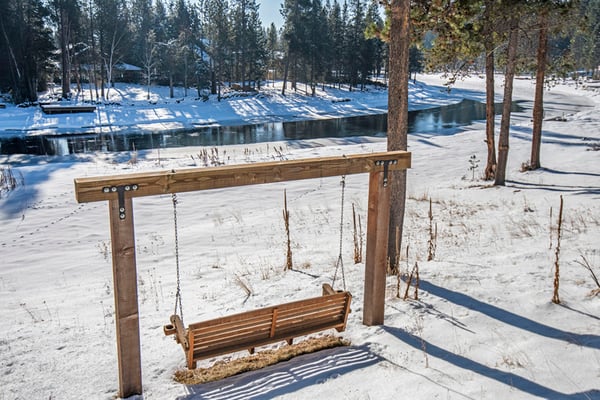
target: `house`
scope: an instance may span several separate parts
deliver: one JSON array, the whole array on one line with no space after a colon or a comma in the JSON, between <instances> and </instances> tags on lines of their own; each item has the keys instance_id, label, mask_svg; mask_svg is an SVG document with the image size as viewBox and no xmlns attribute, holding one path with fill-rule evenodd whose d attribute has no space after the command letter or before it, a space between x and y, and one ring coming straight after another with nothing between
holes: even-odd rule
<instances>
[{"instance_id":1,"label":"house","mask_svg":"<svg viewBox=\"0 0 600 400\"><path fill-rule=\"evenodd\" d=\"M130 64L120 62L115 65L113 71L113 82L139 83L143 81L143 68Z\"/></svg>"}]
</instances>

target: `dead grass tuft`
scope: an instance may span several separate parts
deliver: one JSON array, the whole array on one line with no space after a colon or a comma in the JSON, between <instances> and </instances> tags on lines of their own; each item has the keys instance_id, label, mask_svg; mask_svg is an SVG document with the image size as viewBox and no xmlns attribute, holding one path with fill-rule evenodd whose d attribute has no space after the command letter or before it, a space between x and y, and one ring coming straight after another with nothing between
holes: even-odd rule
<instances>
[{"instance_id":1,"label":"dead grass tuft","mask_svg":"<svg viewBox=\"0 0 600 400\"><path fill-rule=\"evenodd\" d=\"M350 342L342 338L329 335L310 338L299 343L289 346L284 346L271 350L265 350L253 355L233 360L224 360L218 361L208 368L198 368L194 370L182 369L176 371L173 378L177 382L188 385L200 384L215 381L246 372L256 370L288 360L300 355L311 353L324 349L350 345Z\"/></svg>"}]
</instances>

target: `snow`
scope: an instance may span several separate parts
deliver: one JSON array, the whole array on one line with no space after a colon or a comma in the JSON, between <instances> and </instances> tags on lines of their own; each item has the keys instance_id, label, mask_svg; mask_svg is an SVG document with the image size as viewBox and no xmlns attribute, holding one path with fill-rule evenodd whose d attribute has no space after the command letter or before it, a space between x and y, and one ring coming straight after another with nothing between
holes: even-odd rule
<instances>
[{"instance_id":1,"label":"snow","mask_svg":"<svg viewBox=\"0 0 600 400\"><path fill-rule=\"evenodd\" d=\"M513 115L507 187L495 187L479 179L485 163L484 124L479 122L451 135L411 135L408 143L414 159L409 175L402 267L404 272L418 262L421 281L418 300L396 298L396 278L388 277L385 325L370 327L361 325L364 265L352 263L352 203L366 226L367 175L346 177L343 248L346 283L354 298L347 330L341 335L353 342L351 347L328 350L210 384L186 387L171 380L172 373L186 364L180 346L161 332L174 308L175 276L173 213L170 195L134 200L144 399L311 399L315 398L374 399L404 398L417 399L600 399L600 296L589 296L596 287L589 272L576 262L584 255L597 270L600 266L600 152L600 99L598 92L562 83L546 93L548 118L564 115L566 122L548 121L544 124L541 171L519 172L530 152L532 80L516 80L516 98L524 100L525 112ZM0 244L2 259L0 270L0 399L113 399L118 389L108 207L104 202L79 204L74 199L73 178L202 166L199 147L141 151L118 154L94 153L56 157L0 155L1 167L9 166L22 184L0 199ZM318 295L322 283L331 282L338 253L341 191L339 177L179 194L178 215L184 315L186 323ZM279 95L275 88L257 96L205 102L186 98L178 103L154 92L155 107L145 100L145 89L122 86L110 91L120 105L100 105L98 113L43 116L35 109L10 107L0 110L0 135L48 132L58 134L98 124L124 132L143 126L153 129L180 129L199 124L228 124L352 115L386 111L386 92L376 90L366 93L328 90L315 99L299 94ZM385 151L386 139L365 137L358 140L326 139L218 147L219 159L227 164ZM477 76L464 80L448 95L439 76L427 75L411 86L411 107L452 103L464 98L483 99L484 80ZM560 305L552 304L557 218L561 195L565 203L560 252ZM282 214L284 189L288 196L295 271L284 272L285 236ZM438 232L435 259L427 262L429 198ZM474 154L481 162L472 181L469 160ZM239 280L254 293L247 298Z\"/></svg>"}]
</instances>

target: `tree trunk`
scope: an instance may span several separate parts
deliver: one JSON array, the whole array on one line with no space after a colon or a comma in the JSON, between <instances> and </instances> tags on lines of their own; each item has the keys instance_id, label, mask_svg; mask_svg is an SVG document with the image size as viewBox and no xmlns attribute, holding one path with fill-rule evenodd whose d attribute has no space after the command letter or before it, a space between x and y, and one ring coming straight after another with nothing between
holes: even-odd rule
<instances>
[{"instance_id":1,"label":"tree trunk","mask_svg":"<svg viewBox=\"0 0 600 400\"><path fill-rule=\"evenodd\" d=\"M388 151L407 150L408 114L409 57L410 35L410 0L393 0L391 4L391 22L389 46L389 69L388 120L388 143L387 147ZM403 171L393 171L390 185L391 197L391 203L388 248L388 257L390 265L394 266L398 255L396 251L397 243L401 244L405 207L407 172ZM400 237L396 240L396 234Z\"/></svg>"},{"instance_id":2,"label":"tree trunk","mask_svg":"<svg viewBox=\"0 0 600 400\"><path fill-rule=\"evenodd\" d=\"M62 98L67 99L70 95L70 67L68 53L69 29L69 23L66 9L61 8L59 17L60 21L60 45L61 49L62 87Z\"/></svg>"},{"instance_id":3,"label":"tree trunk","mask_svg":"<svg viewBox=\"0 0 600 400\"><path fill-rule=\"evenodd\" d=\"M510 122L512 103L513 84L516 67L516 59L519 34L518 27L519 18L513 15L510 19L510 30L507 51L507 62L505 76L505 83L503 101L503 109L500 129L498 151L498 161L495 179L495 185L505 186L506 174L509 146Z\"/></svg>"},{"instance_id":4,"label":"tree trunk","mask_svg":"<svg viewBox=\"0 0 600 400\"><path fill-rule=\"evenodd\" d=\"M486 49L486 103L486 131L487 155L487 161L485 171L485 180L494 180L497 166L495 144L495 95L494 60L493 47L492 49Z\"/></svg>"},{"instance_id":5,"label":"tree trunk","mask_svg":"<svg viewBox=\"0 0 600 400\"><path fill-rule=\"evenodd\" d=\"M533 120L532 143L531 155L529 168L533 170L541 168L540 156L542 133L543 116L544 112L543 103L545 74L547 62L548 28L548 10L544 8L540 13L539 20L540 27L539 34L539 40L537 52L537 59L536 82L535 95L533 111Z\"/></svg>"},{"instance_id":6,"label":"tree trunk","mask_svg":"<svg viewBox=\"0 0 600 400\"><path fill-rule=\"evenodd\" d=\"M285 96L285 92L287 84L288 75L289 71L290 57L289 51L288 54L286 58L286 62L284 68L284 72L282 89L281 95Z\"/></svg>"},{"instance_id":7,"label":"tree trunk","mask_svg":"<svg viewBox=\"0 0 600 400\"><path fill-rule=\"evenodd\" d=\"M495 176L497 164L496 158L495 139L495 79L494 74L495 70L494 43L492 29L487 29L485 40L485 45L486 57L485 61L486 83L486 130L487 160L484 175L485 180L493 180ZM487 2L485 11L487 24L491 24L491 2Z\"/></svg>"}]
</instances>

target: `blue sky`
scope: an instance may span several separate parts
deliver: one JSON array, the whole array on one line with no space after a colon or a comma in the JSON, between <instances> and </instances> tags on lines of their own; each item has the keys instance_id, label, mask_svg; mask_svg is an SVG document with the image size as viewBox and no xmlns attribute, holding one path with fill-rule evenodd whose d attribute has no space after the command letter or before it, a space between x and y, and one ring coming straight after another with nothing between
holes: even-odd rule
<instances>
[{"instance_id":1,"label":"blue sky","mask_svg":"<svg viewBox=\"0 0 600 400\"><path fill-rule=\"evenodd\" d=\"M273 21L277 27L280 29L283 23L283 19L279 11L281 7L281 0L258 0L260 7L260 15L263 22L263 25L266 29Z\"/></svg>"}]
</instances>

